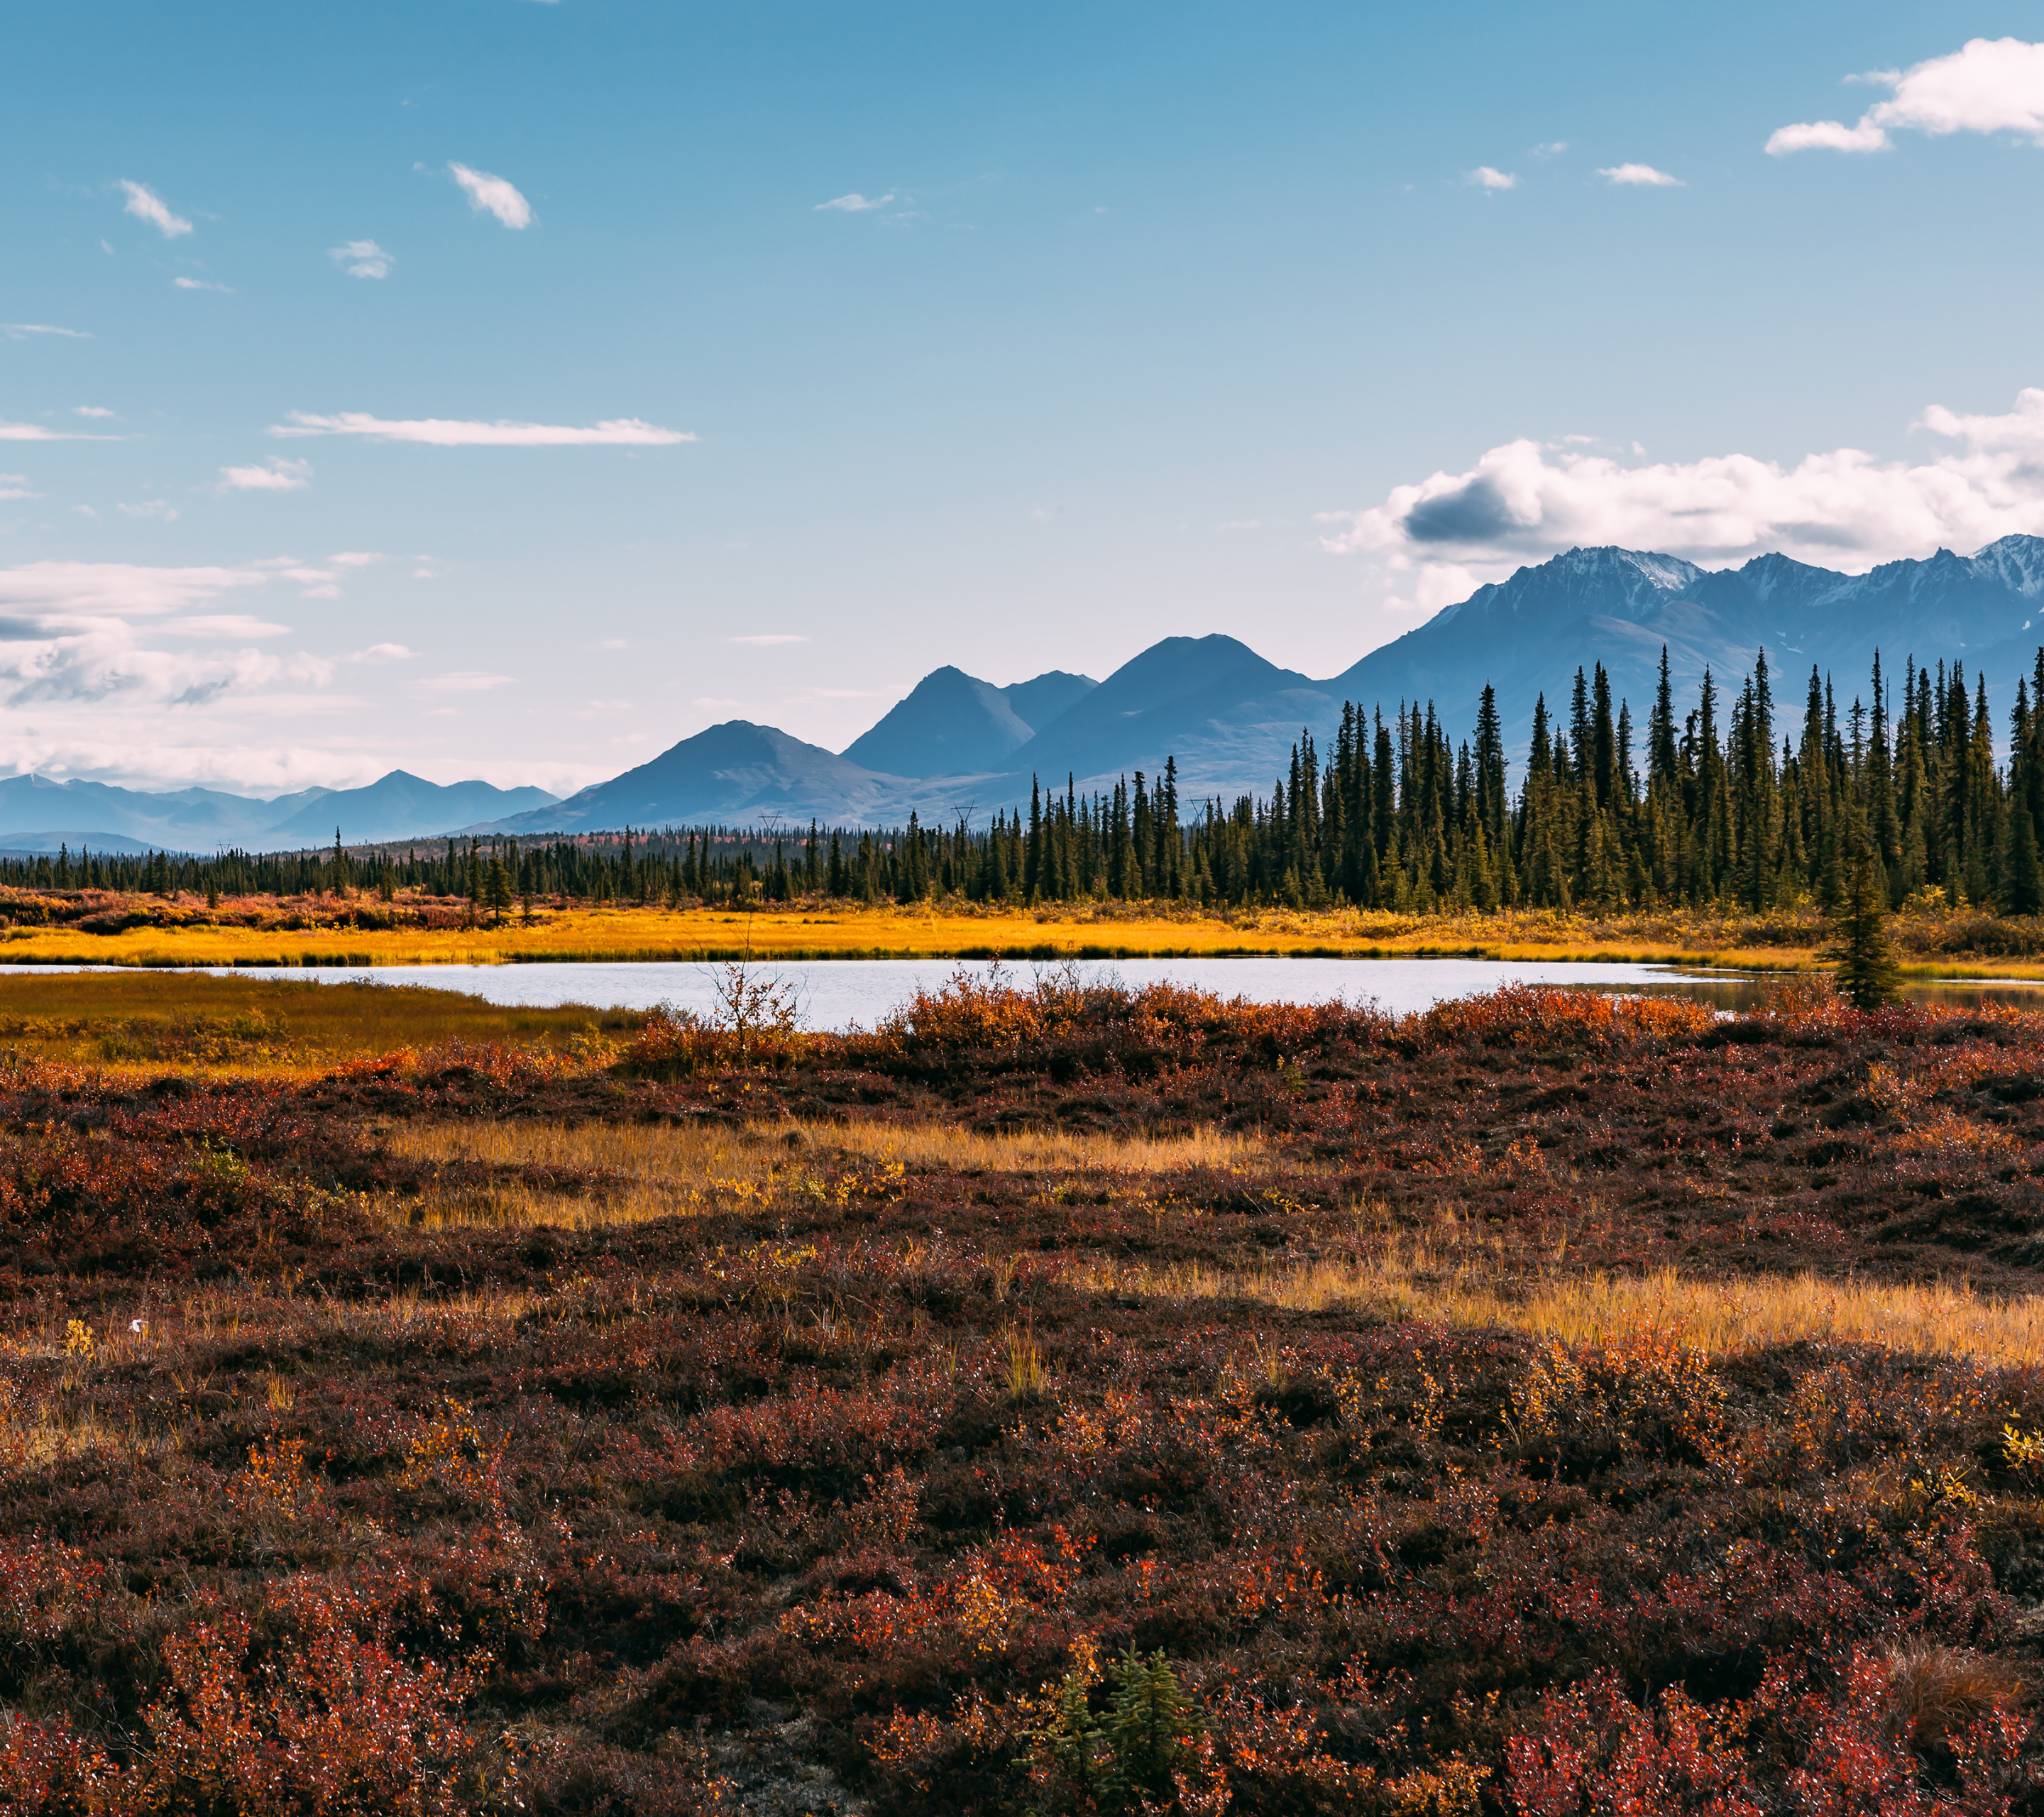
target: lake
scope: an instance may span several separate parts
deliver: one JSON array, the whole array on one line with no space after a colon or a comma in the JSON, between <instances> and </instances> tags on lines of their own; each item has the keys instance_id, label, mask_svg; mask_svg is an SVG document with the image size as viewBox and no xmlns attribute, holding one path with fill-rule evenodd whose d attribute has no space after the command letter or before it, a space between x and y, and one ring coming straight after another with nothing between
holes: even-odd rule
<instances>
[{"instance_id":1,"label":"lake","mask_svg":"<svg viewBox=\"0 0 2044 1817\"><path fill-rule=\"evenodd\" d=\"M1139 986L1161 980L1260 1001L1347 1001L1400 1015L1515 982L1685 996L1729 1010L1749 1007L1764 996L1772 981L1751 974L1701 971L1639 963L1503 962L1453 958L1139 958L1073 962L1070 969L1085 978ZM244 978L331 981L352 980L464 991L498 1005L541 1007L578 1002L597 1008L644 1008L663 1001L701 1012L713 1008L720 967L704 962L652 962L399 966L371 967L192 968ZM820 961L759 966L793 987L804 1026L828 1030L871 1025L921 989L936 989L960 970L984 977L995 962L922 959ZM1962 980L1910 986L1913 1000L1970 1005L1992 1000L2044 1004L2044 985L1990 980ZM1056 966L1009 962L1003 974L1024 988ZM35 970L125 969L36 966Z\"/></svg>"}]
</instances>

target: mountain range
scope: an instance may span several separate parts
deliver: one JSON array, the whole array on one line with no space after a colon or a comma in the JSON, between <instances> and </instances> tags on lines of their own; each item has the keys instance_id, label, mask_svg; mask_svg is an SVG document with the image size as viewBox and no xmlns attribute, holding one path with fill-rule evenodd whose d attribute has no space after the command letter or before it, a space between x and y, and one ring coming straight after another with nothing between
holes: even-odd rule
<instances>
[{"instance_id":1,"label":"mountain range","mask_svg":"<svg viewBox=\"0 0 2044 1817\"><path fill-rule=\"evenodd\" d=\"M394 770L371 785L351 789L312 789L265 800L200 788L146 792L78 779L60 782L30 774L0 780L0 846L15 851L56 851L62 846L116 854L156 849L208 852L225 847L269 851L298 849L330 843L336 831L351 845L442 833L543 807L558 798L538 788L501 789L478 780L438 786L403 770Z\"/></svg>"},{"instance_id":2,"label":"mountain range","mask_svg":"<svg viewBox=\"0 0 2044 1817\"><path fill-rule=\"evenodd\" d=\"M1575 669L1601 661L1643 729L1666 647L1681 713L1692 707L1706 667L1734 690L1764 647L1785 712L1796 713L1812 666L1831 675L1843 704L1866 692L1877 650L1895 687L1908 659L1986 670L1991 701L2004 706L2044 640L2044 538L2012 535L1965 559L1947 551L1851 575L1769 554L1735 569L1708 571L1678 557L1612 547L1575 548L1484 587L1327 680L1278 667L1232 636L1166 637L1096 685L1062 673L1000 690L950 667L936 671L840 755L743 720L710 728L624 777L499 824L516 833L693 821L901 824L912 808L927 818L1025 803L1033 778L1089 790L1177 759L1181 801L1269 791L1303 728L1327 744L1348 701L1390 713L1402 701L1432 701L1455 737L1471 733L1483 686L1495 686L1508 749L1524 750L1536 698L1564 711Z\"/></svg>"},{"instance_id":3,"label":"mountain range","mask_svg":"<svg viewBox=\"0 0 2044 1817\"><path fill-rule=\"evenodd\" d=\"M1795 714L1812 666L1832 676L1842 705L1865 693L1877 649L1896 686L1906 659L1984 670L1998 717L2044 638L2044 538L2011 535L1965 558L1946 551L1851 575L1769 554L1736 568L1709 571L1675 556L1608 547L1575 548L1484 587L1327 680L1278 666L1228 635L1166 637L1099 682L1062 670L1000 687L948 666L935 670L841 754L747 720L729 720L682 741L644 765L566 798L471 782L441 787L398 770L363 789L307 791L265 801L199 789L156 793L25 776L0 781L0 847L54 849L59 840L119 851L124 840L182 849L283 849L326 843L336 824L350 843L484 831L525 835L689 823L896 825L913 812L941 820L1026 803L1033 778L1089 790L1177 759L1181 803L1270 790L1302 728L1327 744L1348 701L1390 713L1403 701L1432 701L1454 737L1470 735L1484 685L1495 686L1508 749L1523 750L1537 697L1564 711L1575 669L1600 661L1643 728L1664 646L1685 713L1707 667L1734 690L1765 647L1785 714Z\"/></svg>"}]
</instances>

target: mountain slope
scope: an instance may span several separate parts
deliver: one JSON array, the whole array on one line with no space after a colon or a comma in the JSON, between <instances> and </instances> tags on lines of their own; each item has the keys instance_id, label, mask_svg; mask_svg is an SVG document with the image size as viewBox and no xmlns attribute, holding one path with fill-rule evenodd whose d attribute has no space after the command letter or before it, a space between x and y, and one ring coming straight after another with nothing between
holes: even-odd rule
<instances>
[{"instance_id":1,"label":"mountain slope","mask_svg":"<svg viewBox=\"0 0 2044 1817\"><path fill-rule=\"evenodd\" d=\"M846 760L869 770L909 778L978 772L993 768L1032 736L1032 728L1016 712L1002 690L948 665L927 674L907 696L842 754Z\"/></svg>"},{"instance_id":2,"label":"mountain slope","mask_svg":"<svg viewBox=\"0 0 2044 1817\"><path fill-rule=\"evenodd\" d=\"M1022 682L1010 684L1000 690L1016 716L1034 730L1048 724L1100 685L1087 675L1061 670L1051 670Z\"/></svg>"},{"instance_id":3,"label":"mountain slope","mask_svg":"<svg viewBox=\"0 0 2044 1817\"><path fill-rule=\"evenodd\" d=\"M932 778L981 774L999 769L1009 755L1033 736L1036 728L1066 711L1098 685L1087 677L1056 670L1000 689L947 666L924 676L913 690L842 754L847 760L876 772L905 777Z\"/></svg>"},{"instance_id":4,"label":"mountain slope","mask_svg":"<svg viewBox=\"0 0 2044 1817\"><path fill-rule=\"evenodd\" d=\"M331 793L268 829L262 843L274 850L327 843L332 839L337 825L343 841L350 844L448 834L473 824L542 808L559 798L534 786L505 789L475 779L441 786L402 770L394 770L366 787Z\"/></svg>"},{"instance_id":5,"label":"mountain slope","mask_svg":"<svg viewBox=\"0 0 2044 1817\"><path fill-rule=\"evenodd\" d=\"M686 822L753 823L763 819L857 820L882 801L898 798L910 786L905 778L881 774L771 728L732 720L683 740L645 764L559 802L498 821L490 829L515 833L582 831Z\"/></svg>"}]
</instances>

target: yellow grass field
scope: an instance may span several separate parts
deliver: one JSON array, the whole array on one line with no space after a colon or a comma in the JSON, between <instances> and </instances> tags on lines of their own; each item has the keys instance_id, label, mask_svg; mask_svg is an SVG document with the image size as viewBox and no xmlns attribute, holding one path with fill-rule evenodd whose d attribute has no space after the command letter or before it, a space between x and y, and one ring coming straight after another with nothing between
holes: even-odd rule
<instances>
[{"instance_id":1,"label":"yellow grass field","mask_svg":"<svg viewBox=\"0 0 2044 1817\"><path fill-rule=\"evenodd\" d=\"M1815 915L1739 916L1645 911L1600 918L1527 911L1426 916L1355 909L1211 911L1149 905L1055 905L1038 909L795 905L742 913L720 908L606 908L541 911L528 924L514 912L501 924L446 928L332 926L256 925L219 924L187 901L165 918L188 924L139 926L115 935L19 925L0 933L0 966L79 962L128 966L330 966L669 960L992 958L1024 960L1240 956L1457 957L1490 959L1669 962L1748 970L1797 970L1816 966L1827 933ZM2044 979L2044 958L1935 952L1935 923L1919 928L1903 915L1892 926L1906 976Z\"/></svg>"}]
</instances>

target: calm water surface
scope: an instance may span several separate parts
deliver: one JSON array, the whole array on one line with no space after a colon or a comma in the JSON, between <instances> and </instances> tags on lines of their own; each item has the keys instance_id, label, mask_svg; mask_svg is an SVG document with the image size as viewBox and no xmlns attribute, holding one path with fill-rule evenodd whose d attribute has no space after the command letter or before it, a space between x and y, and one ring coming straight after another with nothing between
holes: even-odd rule
<instances>
[{"instance_id":1,"label":"calm water surface","mask_svg":"<svg viewBox=\"0 0 2044 1817\"><path fill-rule=\"evenodd\" d=\"M1345 1001L1401 1015L1513 982L1692 997L1728 1011L1751 1006L1774 981L1754 974L1690 970L1646 964L1497 962L1447 958L1224 958L1078 961L1069 968L1089 981L1116 981L1135 987L1162 980L1258 1001ZM502 1005L644 1008L663 1001L701 1012L713 1008L720 966L705 963L667 962L351 967L205 968L210 974L283 981L355 981L461 990ZM921 989L936 989L960 971L984 977L994 962L927 959L818 961L759 966L793 985L805 1026L828 1030L871 1025ZM2000 1001L2044 1007L2044 985L1977 979L1911 986L1915 1000L1965 1005ZM1005 978L1024 988L1060 967L1010 962L1001 967ZM125 967L36 967L20 975L51 970L119 970Z\"/></svg>"}]
</instances>

